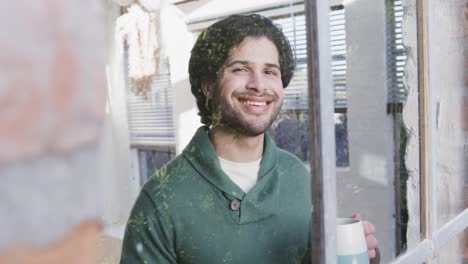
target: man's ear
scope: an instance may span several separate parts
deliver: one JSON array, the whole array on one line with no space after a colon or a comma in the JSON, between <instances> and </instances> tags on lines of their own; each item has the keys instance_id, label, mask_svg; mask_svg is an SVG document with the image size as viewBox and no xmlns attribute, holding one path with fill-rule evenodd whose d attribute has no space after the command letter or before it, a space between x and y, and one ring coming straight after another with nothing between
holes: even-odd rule
<instances>
[{"instance_id":1,"label":"man's ear","mask_svg":"<svg viewBox=\"0 0 468 264\"><path fill-rule=\"evenodd\" d=\"M204 94L208 99L212 99L213 95L213 93L214 85L212 81L204 80L201 82L202 86L202 90Z\"/></svg>"}]
</instances>

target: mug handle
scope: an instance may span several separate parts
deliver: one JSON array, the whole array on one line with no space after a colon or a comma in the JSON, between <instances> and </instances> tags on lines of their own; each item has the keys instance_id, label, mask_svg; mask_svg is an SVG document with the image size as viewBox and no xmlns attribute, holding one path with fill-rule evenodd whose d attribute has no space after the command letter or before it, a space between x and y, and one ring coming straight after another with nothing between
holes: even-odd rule
<instances>
[{"instance_id":1,"label":"mug handle","mask_svg":"<svg viewBox=\"0 0 468 264\"><path fill-rule=\"evenodd\" d=\"M376 254L375 258L374 258L370 260L370 264L380 264L380 253L379 248L376 248L375 250Z\"/></svg>"}]
</instances>

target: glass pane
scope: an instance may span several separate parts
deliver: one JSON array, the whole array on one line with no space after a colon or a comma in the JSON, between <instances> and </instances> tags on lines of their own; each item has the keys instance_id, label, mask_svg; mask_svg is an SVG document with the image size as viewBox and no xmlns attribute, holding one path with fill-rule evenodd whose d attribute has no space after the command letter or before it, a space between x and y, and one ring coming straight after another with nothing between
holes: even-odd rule
<instances>
[{"instance_id":1,"label":"glass pane","mask_svg":"<svg viewBox=\"0 0 468 264\"><path fill-rule=\"evenodd\" d=\"M429 53L430 61L430 91L434 100L431 106L434 110L435 115L433 135L434 150L433 155L435 184L437 192L435 198L437 202L437 226L442 226L467 207L468 203L467 189L468 179L468 153L467 149L468 141L468 54L468 8L465 0L456 0L452 1L431 1L429 6L432 13L429 20L429 42L435 44L430 47Z\"/></svg>"},{"instance_id":2,"label":"glass pane","mask_svg":"<svg viewBox=\"0 0 468 264\"><path fill-rule=\"evenodd\" d=\"M395 248L398 255L409 249L411 249L418 244L421 239L420 232L420 155L419 104L420 96L418 77L418 61L422 59L418 57L417 20L417 12L416 1L408 0L394 1L391 7L394 13L392 25L394 59L392 65L395 70L392 74L393 93L389 94L394 101L389 110L394 119L393 136L395 143L394 157L395 167L394 175L395 187Z\"/></svg>"},{"instance_id":3,"label":"glass pane","mask_svg":"<svg viewBox=\"0 0 468 264\"><path fill-rule=\"evenodd\" d=\"M341 154L338 150L339 145L349 157L348 165L337 171L337 185L338 215L344 217L360 212L365 220L369 220L376 226L382 263L387 263L406 250L414 246L420 241L419 162L419 111L417 33L417 21L415 1L390 0L386 1L356 0L354 1L343 1L342 6L332 6L333 11L342 9L345 17L343 42L345 46L343 67L345 77L343 80L347 110L342 123L335 126L337 135L341 133L343 126L347 129L346 144L337 144L337 160L340 161ZM341 49L335 45L331 45L332 57ZM330 37L335 38L333 29ZM332 68L336 61L333 57ZM332 77L337 79L338 74ZM336 23L332 18L331 23Z\"/></svg>"},{"instance_id":4,"label":"glass pane","mask_svg":"<svg viewBox=\"0 0 468 264\"><path fill-rule=\"evenodd\" d=\"M349 166L349 157L348 138L347 121L347 117L346 113L335 113L335 130L336 152L336 166L339 168L345 168Z\"/></svg>"},{"instance_id":5,"label":"glass pane","mask_svg":"<svg viewBox=\"0 0 468 264\"><path fill-rule=\"evenodd\" d=\"M305 42L306 31L305 24L306 23L304 10L284 15L270 17L283 30L295 52L296 69L295 74L288 87L284 91L284 100L281 112L269 130L270 134L275 141L277 146L295 155L300 159L308 166L310 153L309 147L308 130L308 109L307 98L308 94L307 71L307 65L306 61L307 53Z\"/></svg>"},{"instance_id":6,"label":"glass pane","mask_svg":"<svg viewBox=\"0 0 468 264\"><path fill-rule=\"evenodd\" d=\"M167 163L175 156L175 152L169 148L165 150L146 150L142 149L138 150L138 155L140 174L140 181L142 185L152 176Z\"/></svg>"},{"instance_id":7,"label":"glass pane","mask_svg":"<svg viewBox=\"0 0 468 264\"><path fill-rule=\"evenodd\" d=\"M161 46L159 58L168 58L169 62L171 88L175 99L166 102L175 104L170 108L174 117L175 143L178 154L185 150L184 155L185 159L176 159L167 169L162 166L174 157L175 153L170 151L155 151L152 147L161 147L164 140L153 140L158 134L148 132L165 132L172 129L165 126L165 117L169 114L161 109L153 109L157 104L142 103L129 110L130 124L130 130L134 129L139 132L138 137L131 137L132 148L138 148L132 150L132 170L134 178L140 178L142 184L146 182L142 193L139 197L130 216L128 228L126 234L132 233L131 225L153 225L157 227L150 226L146 231L153 230L157 232L163 229L159 225L167 219L157 218L167 214L172 218L167 223L172 224L173 219L178 218L179 213L183 212L190 215L187 223L175 224L173 236L168 234L167 239L172 239L177 236L177 247L170 250L177 254L177 262L209 263L218 261L200 261L200 258L211 256L215 259L233 263L239 263L238 258L244 258L250 254L257 255L261 252L268 254L271 259L276 253L286 258L280 262L287 262L305 254L307 247L310 223L310 191L309 176L300 163L293 162L288 168L278 165L278 168L284 169L282 173L303 175L301 184L299 189L307 190L301 192L298 188L285 192L281 189L283 203L287 203L290 192L295 198L283 206L275 202L274 214L279 217L271 217L264 215L268 210L264 202L268 202L273 196L268 193L274 189L267 187L272 183L278 186L291 188L295 180L291 178L279 176L270 182L269 176L261 179L253 188L245 186L244 178L248 180L248 186L252 180L242 176L253 174L260 177L264 175L277 175L273 170L268 169L271 150L266 148L257 173L255 166L244 170L242 165L230 164L234 162L243 163L243 161L231 160L235 154L224 157L219 151L218 144L215 148L218 153L213 153L213 148L206 147L213 141L217 141L220 137L212 136L219 132L224 135L230 134L216 126L219 120L216 112L209 116L213 121L213 125L210 131L212 137L207 140L207 134L201 131L197 133L196 140L186 147L196 130L200 126L198 112L211 108L221 101L220 97L225 95L226 83L222 82L229 73L224 64L222 66L215 64L218 62L227 63L232 53L243 58L236 59L236 65L245 65L245 69L236 69L236 77L241 77L241 72L245 72L244 79L261 69L263 74L256 75L263 81L262 77L270 75L264 65L276 64L276 58L270 58L257 67L259 61L264 60L263 53L238 55L238 52L246 50L253 50L251 45L229 47L229 52L223 54L225 47L230 45L233 40L236 44L238 39L243 39L242 35L231 39L225 36L226 41L222 42L221 37L213 39L213 35L230 30L238 29L242 31L251 27L259 32L264 30L257 24L237 26L232 26L224 24L223 29L218 29L200 34L205 28L230 14L245 12L250 13L259 13L272 19L274 23L280 26L294 50L295 60L297 66L293 78L286 89L282 89L281 82L274 83L270 80L276 80L277 75L274 71L275 79L270 79L266 90L259 94L250 91L246 92L246 84L239 82L231 88L239 93L231 96L237 100L225 100L229 104L226 109L235 106L231 114L249 118L249 112L265 110L263 113L259 112L255 114L260 122L269 110L263 107L271 104L271 107L279 104L263 101L257 101L256 97L266 97L271 94L271 88L277 88L284 93L284 101L279 116L269 130L271 136L279 147L288 151L299 158L306 165L309 161L310 150L308 148L308 118L307 114L308 110L307 93L308 88L307 81L307 54L305 17L302 3L295 1L285 4L284 0L278 5L274 5L277 1L264 1L260 3L253 1L242 1L242 5L233 4L228 1L179 1L175 4L165 3L160 15L158 27L162 34L157 34L158 41ZM216 68L216 72L204 73L203 78L214 79L218 73L225 73L216 77L215 100L207 100L205 104L199 104L201 109L197 109L196 101L191 92L191 86L194 82L193 64L191 70L192 74L190 82L187 69L191 55L195 57L211 58L216 59L216 62L200 64L200 68L204 70ZM283 232L279 231L281 238L268 237L268 232L264 232L257 228L259 224L263 226L261 221L274 221L283 219L280 211L305 204L299 208L301 220L295 216L296 212L289 211L284 213L284 219L291 219L300 220L299 226L297 221L291 226L283 225L288 229ZM158 241L153 241L153 244L137 242L135 246L124 247L133 242L125 242L132 239L132 235L126 235L128 239L123 242L123 252L136 250L138 254L146 254L148 248L156 248ZM236 244L236 237L231 235L251 235L261 231L258 244L268 250L245 250L245 241L257 242L251 239L240 239ZM201 40L208 40L216 45L216 49L202 48L208 51L208 55L196 50L191 52L195 39L190 40L185 36L195 36L199 35ZM281 39L281 44L274 41L279 50L267 50L266 54L276 57L276 51L281 51L278 63L281 68L282 74L287 72L284 68L284 50L279 48L286 42ZM273 250L269 251L269 245L277 245L277 243L288 243L288 236L292 237L293 241L285 247L280 247L287 249L283 252ZM112 240L102 241L103 249L112 252ZM187 173L194 173L194 177L185 177L178 187L171 186ZM156 205L154 210L148 205L143 203L148 196L152 201L151 206ZM240 217L242 217L242 227L238 228L230 223L233 220L241 223ZM252 106L250 110L243 110L239 100L248 105ZM241 133L233 135L235 140L242 140L245 134ZM216 154L232 162L218 162ZM243 208L250 208L259 216L249 216L248 209ZM223 116L222 122L227 126L225 112L221 111ZM215 243L214 239L219 236L231 238L219 240ZM195 219L198 215L206 217L202 222ZM201 91L195 84L192 88L195 93ZM284 179L288 182L280 185L276 180ZM249 207L244 205L249 203L251 199L256 205ZM274 224L276 231L269 234L276 237L278 225ZM228 247L223 246L219 241L228 241ZM290 171L296 168L302 169L298 173ZM229 223L228 229L219 230L216 228L222 228ZM238 252L237 246L243 246L242 252ZM301 235L295 236L294 229L299 231ZM176 245L171 243L165 243L164 247ZM182 227L184 232L179 234L178 227ZM132 5L137 8L143 1ZM131 252L122 256L130 258ZM129 46L129 53L136 47ZM183 199L174 206L176 199ZM248 198L260 194L260 198ZM148 214L143 213L146 208L150 210ZM180 211L175 213L171 210L175 208ZM191 209L195 209L199 212L194 214ZM229 228L237 228L233 233ZM144 231L137 230L136 233L144 233ZM229 198L229 204L223 205ZM255 39L244 43L261 40ZM199 186L206 187L203 191ZM229 149L235 152L235 147ZM277 148L271 148L275 153ZM200 212L206 209L206 214ZM227 214L219 215L221 211ZM253 45L256 49L261 46ZM153 180L147 181L150 176ZM157 239L166 239L158 236ZM226 189L221 190L220 185ZM281 150L281 155L286 155ZM230 168L236 165L236 169ZM238 33L232 32L233 36ZM204 121L209 118L205 116ZM303 195L298 197L297 193ZM257 201L263 203L258 205ZM277 164L283 163L280 160ZM126 10L126 6L121 9ZM271 164L276 166L276 162ZM220 173L223 169L225 173ZM157 175L153 176L157 170ZM142 204L146 207L142 209ZM196 170L198 173L191 172ZM237 119L232 117L228 119ZM139 150L140 146L144 148Z\"/></svg>"},{"instance_id":8,"label":"glass pane","mask_svg":"<svg viewBox=\"0 0 468 264\"><path fill-rule=\"evenodd\" d=\"M300 159L306 164L310 163L309 162L309 158L310 152L308 146L309 146L307 122L307 116L306 110L304 110L296 113L292 112L289 113L285 111L282 112L269 130L270 134L274 139L278 147L279 147L295 155Z\"/></svg>"},{"instance_id":9,"label":"glass pane","mask_svg":"<svg viewBox=\"0 0 468 264\"><path fill-rule=\"evenodd\" d=\"M305 42L306 31L305 24L305 12L301 10L287 15L277 16L271 17L284 31L295 51L296 59L296 67L295 75L285 91L285 97L283 107L281 113L276 120L269 131L275 140L277 146L295 155L303 161L306 166L309 166L309 160L310 154L308 138L308 117L307 98L308 94L307 69L306 57L307 53ZM348 140L346 116L346 54L344 23L345 23L343 6L339 5L332 8L330 12L330 28L331 32L330 45L334 47L332 54L332 62L333 88L335 96L335 113L336 163L337 167L344 168L349 165Z\"/></svg>"}]
</instances>

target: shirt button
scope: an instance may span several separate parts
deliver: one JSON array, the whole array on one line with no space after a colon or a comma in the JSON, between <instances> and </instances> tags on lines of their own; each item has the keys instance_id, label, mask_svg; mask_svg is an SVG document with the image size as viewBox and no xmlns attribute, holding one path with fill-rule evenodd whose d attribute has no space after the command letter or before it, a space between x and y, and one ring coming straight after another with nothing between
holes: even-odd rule
<instances>
[{"instance_id":1,"label":"shirt button","mask_svg":"<svg viewBox=\"0 0 468 264\"><path fill-rule=\"evenodd\" d=\"M231 201L230 205L230 209L233 211L238 211L240 207L240 201L236 199L235 199Z\"/></svg>"}]
</instances>

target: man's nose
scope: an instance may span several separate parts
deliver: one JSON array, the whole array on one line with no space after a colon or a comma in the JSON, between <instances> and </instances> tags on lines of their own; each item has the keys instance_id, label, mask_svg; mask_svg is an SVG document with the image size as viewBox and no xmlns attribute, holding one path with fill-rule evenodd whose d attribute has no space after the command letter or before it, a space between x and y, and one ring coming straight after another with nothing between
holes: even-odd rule
<instances>
[{"instance_id":1,"label":"man's nose","mask_svg":"<svg viewBox=\"0 0 468 264\"><path fill-rule=\"evenodd\" d=\"M249 79L246 88L250 90L254 90L258 92L263 92L267 88L263 74L259 72L252 72L249 77Z\"/></svg>"}]
</instances>

